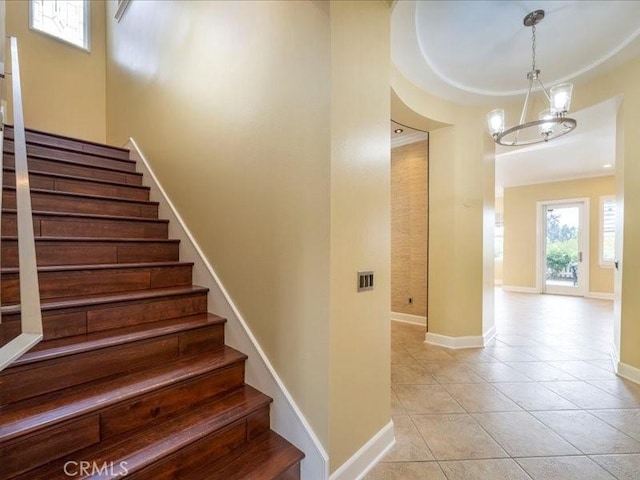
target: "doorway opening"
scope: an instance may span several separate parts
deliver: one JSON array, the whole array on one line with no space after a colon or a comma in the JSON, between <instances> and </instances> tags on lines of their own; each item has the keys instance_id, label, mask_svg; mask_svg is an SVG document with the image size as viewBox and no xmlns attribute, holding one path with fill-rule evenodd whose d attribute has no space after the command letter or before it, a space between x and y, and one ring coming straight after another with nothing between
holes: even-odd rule
<instances>
[{"instance_id":1,"label":"doorway opening","mask_svg":"<svg viewBox=\"0 0 640 480\"><path fill-rule=\"evenodd\" d=\"M590 206L589 197L580 199L543 202L539 202L538 230L541 234L538 241L538 260L539 270L538 275L541 293L583 296L587 293L589 282L589 222Z\"/></svg>"}]
</instances>

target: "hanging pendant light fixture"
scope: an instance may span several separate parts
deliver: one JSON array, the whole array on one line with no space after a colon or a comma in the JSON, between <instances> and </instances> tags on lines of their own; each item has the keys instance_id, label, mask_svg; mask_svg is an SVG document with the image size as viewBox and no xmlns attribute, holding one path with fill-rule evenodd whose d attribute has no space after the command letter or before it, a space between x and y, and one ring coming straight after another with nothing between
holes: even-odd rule
<instances>
[{"instance_id":1,"label":"hanging pendant light fixture","mask_svg":"<svg viewBox=\"0 0 640 480\"><path fill-rule=\"evenodd\" d=\"M540 79L540 71L536 67L536 26L545 16L544 10L537 10L528 14L523 21L524 25L532 28L532 70L526 74L529 85L522 110L519 124L505 130L505 117L503 109L497 109L487 113L487 118L489 130L497 144L507 146L524 146L544 142L564 135L576 128L577 124L576 120L567 116L571 103L573 84L567 83L554 86L547 91ZM538 119L526 122L529 102L534 85L539 87L546 97L549 107L538 114Z\"/></svg>"}]
</instances>

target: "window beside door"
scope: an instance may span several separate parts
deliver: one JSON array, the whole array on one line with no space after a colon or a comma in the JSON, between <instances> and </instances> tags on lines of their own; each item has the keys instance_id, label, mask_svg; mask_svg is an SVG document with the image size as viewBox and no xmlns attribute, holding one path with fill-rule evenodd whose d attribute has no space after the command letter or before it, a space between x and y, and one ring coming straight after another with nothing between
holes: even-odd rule
<instances>
[{"instance_id":1,"label":"window beside door","mask_svg":"<svg viewBox=\"0 0 640 480\"><path fill-rule=\"evenodd\" d=\"M599 238L600 242L599 255L599 262L601 267L613 268L615 259L615 241L616 219L616 201L615 196L600 196L600 233Z\"/></svg>"}]
</instances>

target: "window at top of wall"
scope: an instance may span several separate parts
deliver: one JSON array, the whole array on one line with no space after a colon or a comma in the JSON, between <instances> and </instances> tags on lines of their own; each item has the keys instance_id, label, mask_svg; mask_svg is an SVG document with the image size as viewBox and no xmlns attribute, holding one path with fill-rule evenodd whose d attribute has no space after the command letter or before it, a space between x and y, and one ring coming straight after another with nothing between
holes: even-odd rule
<instances>
[{"instance_id":1,"label":"window at top of wall","mask_svg":"<svg viewBox=\"0 0 640 480\"><path fill-rule=\"evenodd\" d=\"M30 28L85 50L89 50L89 0L30 0Z\"/></svg>"}]
</instances>

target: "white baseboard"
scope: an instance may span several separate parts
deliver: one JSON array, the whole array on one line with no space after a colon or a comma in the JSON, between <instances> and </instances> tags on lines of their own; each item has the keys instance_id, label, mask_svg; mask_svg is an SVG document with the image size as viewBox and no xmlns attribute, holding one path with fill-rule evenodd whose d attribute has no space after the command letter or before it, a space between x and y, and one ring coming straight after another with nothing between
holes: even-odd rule
<instances>
[{"instance_id":1,"label":"white baseboard","mask_svg":"<svg viewBox=\"0 0 640 480\"><path fill-rule=\"evenodd\" d=\"M618 361L616 372L619 376L638 384L640 384L640 369L626 364Z\"/></svg>"},{"instance_id":2,"label":"white baseboard","mask_svg":"<svg viewBox=\"0 0 640 480\"><path fill-rule=\"evenodd\" d=\"M351 457L330 476L328 480L361 480L395 444L394 431L394 426L392 421L390 421Z\"/></svg>"},{"instance_id":3,"label":"white baseboard","mask_svg":"<svg viewBox=\"0 0 640 480\"><path fill-rule=\"evenodd\" d=\"M137 161L137 165L143 174L143 183L151 188L151 199L159 202L159 217L169 219L169 236L180 240L180 260L194 262L193 271L193 283L209 288L208 300L210 309L227 319L225 330L225 342L232 347L237 349L249 356L246 362L246 382L273 398L271 410L271 428L296 446L306 454L301 464L301 478L305 480L327 479L329 466L327 453L267 357L191 233L155 175L149 163L132 137L125 147L130 149L132 159Z\"/></svg>"},{"instance_id":4,"label":"white baseboard","mask_svg":"<svg viewBox=\"0 0 640 480\"><path fill-rule=\"evenodd\" d=\"M585 298L589 298L607 300L614 300L614 294L612 293L598 292L588 292L585 294Z\"/></svg>"},{"instance_id":5,"label":"white baseboard","mask_svg":"<svg viewBox=\"0 0 640 480\"><path fill-rule=\"evenodd\" d=\"M424 326L426 327L426 316L420 316L414 315L395 312L391 312L391 320L406 323L414 324Z\"/></svg>"},{"instance_id":6,"label":"white baseboard","mask_svg":"<svg viewBox=\"0 0 640 480\"><path fill-rule=\"evenodd\" d=\"M502 288L505 291L517 292L522 293L540 293L538 289L534 287L526 287L518 286L504 285L503 283Z\"/></svg>"},{"instance_id":7,"label":"white baseboard","mask_svg":"<svg viewBox=\"0 0 640 480\"><path fill-rule=\"evenodd\" d=\"M483 336L470 336L452 337L428 332L425 336L425 343L426 343L452 349L477 348L485 347L485 342Z\"/></svg>"},{"instance_id":8,"label":"white baseboard","mask_svg":"<svg viewBox=\"0 0 640 480\"><path fill-rule=\"evenodd\" d=\"M612 342L611 345L610 354L610 358L612 362L614 370L617 374L618 369L618 365L620 361L619 353L618 352L615 343Z\"/></svg>"},{"instance_id":9,"label":"white baseboard","mask_svg":"<svg viewBox=\"0 0 640 480\"><path fill-rule=\"evenodd\" d=\"M483 341L483 346L485 346L492 341L496 337L497 331L495 325L488 330L484 333L482 337Z\"/></svg>"},{"instance_id":10,"label":"white baseboard","mask_svg":"<svg viewBox=\"0 0 640 480\"><path fill-rule=\"evenodd\" d=\"M499 279L496 279L494 283L494 285L498 286L502 286L503 284L503 280Z\"/></svg>"}]
</instances>

